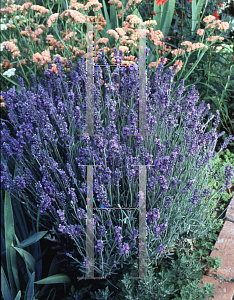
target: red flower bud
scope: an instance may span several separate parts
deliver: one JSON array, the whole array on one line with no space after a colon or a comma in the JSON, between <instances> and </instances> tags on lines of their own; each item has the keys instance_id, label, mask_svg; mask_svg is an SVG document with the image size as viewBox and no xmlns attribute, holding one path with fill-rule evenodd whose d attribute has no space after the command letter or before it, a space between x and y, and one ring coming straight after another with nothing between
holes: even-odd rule
<instances>
[{"instance_id":1,"label":"red flower bud","mask_svg":"<svg viewBox=\"0 0 234 300\"><path fill-rule=\"evenodd\" d=\"M213 16L215 16L216 20L219 20L219 18L217 10L215 10Z\"/></svg>"},{"instance_id":2,"label":"red flower bud","mask_svg":"<svg viewBox=\"0 0 234 300\"><path fill-rule=\"evenodd\" d=\"M218 4L220 5L218 6L223 7L223 4L221 3Z\"/></svg>"},{"instance_id":3,"label":"red flower bud","mask_svg":"<svg viewBox=\"0 0 234 300\"><path fill-rule=\"evenodd\" d=\"M154 11L153 14L154 15L156 16L157 15Z\"/></svg>"}]
</instances>

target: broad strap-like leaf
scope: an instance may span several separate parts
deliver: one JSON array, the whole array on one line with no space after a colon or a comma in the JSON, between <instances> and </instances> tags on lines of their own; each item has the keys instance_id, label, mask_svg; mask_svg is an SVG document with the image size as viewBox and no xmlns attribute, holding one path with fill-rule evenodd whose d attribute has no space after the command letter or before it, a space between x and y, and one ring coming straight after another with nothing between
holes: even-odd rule
<instances>
[{"instance_id":1,"label":"broad strap-like leaf","mask_svg":"<svg viewBox=\"0 0 234 300\"><path fill-rule=\"evenodd\" d=\"M31 245L35 243L45 236L46 235L48 231L42 231L34 234L30 237L21 242L20 245L23 249L24 248Z\"/></svg>"},{"instance_id":2,"label":"broad strap-like leaf","mask_svg":"<svg viewBox=\"0 0 234 300\"><path fill-rule=\"evenodd\" d=\"M103 7L104 11L104 15L106 22L106 30L112 29L111 28L110 20L106 5L105 0L102 0Z\"/></svg>"},{"instance_id":3,"label":"broad strap-like leaf","mask_svg":"<svg viewBox=\"0 0 234 300\"><path fill-rule=\"evenodd\" d=\"M157 25L154 25L154 31L156 30L160 30L163 34L165 38L167 36L171 26L172 21L175 8L175 0L169 0L163 5L156 5L156 0L154 3L154 7L153 11L158 15L154 16L153 15L153 20L155 20L157 21Z\"/></svg>"},{"instance_id":4,"label":"broad strap-like leaf","mask_svg":"<svg viewBox=\"0 0 234 300\"><path fill-rule=\"evenodd\" d=\"M5 300L11 300L13 299L12 296L10 289L10 287L5 273L2 267L1 268L1 289L2 295L4 299Z\"/></svg>"},{"instance_id":5,"label":"broad strap-like leaf","mask_svg":"<svg viewBox=\"0 0 234 300\"><path fill-rule=\"evenodd\" d=\"M34 258L30 253L23 249L16 247L13 248L20 254L22 258L24 258L26 262L28 267L29 267L29 271L32 273L33 272L35 272L36 264L36 262Z\"/></svg>"},{"instance_id":6,"label":"broad strap-like leaf","mask_svg":"<svg viewBox=\"0 0 234 300\"><path fill-rule=\"evenodd\" d=\"M21 298L21 291L19 290L14 300L20 300Z\"/></svg>"},{"instance_id":7,"label":"broad strap-like leaf","mask_svg":"<svg viewBox=\"0 0 234 300\"><path fill-rule=\"evenodd\" d=\"M14 295L16 294L16 290L15 286L14 277L12 270L12 265L10 264L15 262L13 261L15 260L11 261L11 249L15 234L14 225L14 221L10 195L8 191L5 192L4 212L4 216L5 236L6 258L8 276L10 284L12 294ZM18 268L16 267L18 266L13 266L14 267Z\"/></svg>"},{"instance_id":8,"label":"broad strap-like leaf","mask_svg":"<svg viewBox=\"0 0 234 300\"><path fill-rule=\"evenodd\" d=\"M33 272L31 276L27 285L25 295L24 300L33 300L34 296L34 286L35 276L35 272Z\"/></svg>"},{"instance_id":9,"label":"broad strap-like leaf","mask_svg":"<svg viewBox=\"0 0 234 300\"><path fill-rule=\"evenodd\" d=\"M57 275L50 276L41 280L35 282L35 283L40 284L55 284L64 283L68 283L70 282L70 278L67 275L63 274L55 274Z\"/></svg>"},{"instance_id":10,"label":"broad strap-like leaf","mask_svg":"<svg viewBox=\"0 0 234 300\"><path fill-rule=\"evenodd\" d=\"M196 28L197 22L198 21L199 21L201 11L204 4L205 0L199 0L197 4L197 0L193 0L191 4L192 6L192 33L193 35Z\"/></svg>"},{"instance_id":11,"label":"broad strap-like leaf","mask_svg":"<svg viewBox=\"0 0 234 300\"><path fill-rule=\"evenodd\" d=\"M163 6L162 15L161 30L164 36L164 37L168 36L168 35L172 21L175 8L175 0L168 0Z\"/></svg>"}]
</instances>

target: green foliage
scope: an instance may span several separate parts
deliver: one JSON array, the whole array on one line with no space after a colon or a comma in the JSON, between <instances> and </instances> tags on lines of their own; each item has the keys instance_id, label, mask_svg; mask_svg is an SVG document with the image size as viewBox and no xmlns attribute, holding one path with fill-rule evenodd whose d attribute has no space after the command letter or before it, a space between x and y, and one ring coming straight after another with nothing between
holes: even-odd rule
<instances>
[{"instance_id":1,"label":"green foliage","mask_svg":"<svg viewBox=\"0 0 234 300\"><path fill-rule=\"evenodd\" d=\"M76 288L72 285L70 289L69 296L66 296L68 297L61 299L64 300L80 300L84 299L83 295L89 291L91 289L92 285L87 286L89 287L84 287L79 290L79 291L74 289Z\"/></svg>"},{"instance_id":2,"label":"green foliage","mask_svg":"<svg viewBox=\"0 0 234 300\"><path fill-rule=\"evenodd\" d=\"M33 246L38 243L40 239L44 237L47 231L43 231L32 234L32 235L20 242L16 233L17 231L20 237L29 235L23 211L22 210L20 202L11 198L9 192L5 192L5 199L1 198L1 206L4 207L1 230L1 247L2 250L1 255L1 287L3 298L5 300L21 299L21 291L25 289L24 296L24 300L32 300L38 297L37 299L45 299L44 293L46 289L40 291L34 290L34 283L43 284L48 284L65 283L70 281L66 275L60 274L54 275L35 282L35 274L39 279L41 275L40 269L41 257L44 255L40 253L40 246L39 250ZM16 164L13 178L17 177L17 166ZM25 247L28 251L24 250ZM35 228L33 230L35 233Z\"/></svg>"},{"instance_id":3,"label":"green foliage","mask_svg":"<svg viewBox=\"0 0 234 300\"><path fill-rule=\"evenodd\" d=\"M213 218L208 226L209 226L207 234L196 240L179 239L178 243L174 248L173 253L173 257L168 259L164 258L156 268L149 260L148 267L148 278L140 280L134 283L129 277L136 276L133 271L123 274L123 278L117 285L122 292L117 295L115 299L121 299L124 297L129 300L142 299L140 300L153 299L164 299L173 300L180 299L203 300L213 295L214 285L207 284L204 286L198 287L204 272L207 268L211 268L215 270L221 265L221 259L217 257L213 258L209 257L209 250L214 250L214 243L217 239L219 233L223 224L223 220L218 220ZM136 261L133 268L138 269L138 264Z\"/></svg>"},{"instance_id":4,"label":"green foliage","mask_svg":"<svg viewBox=\"0 0 234 300\"><path fill-rule=\"evenodd\" d=\"M110 299L110 297L113 293L114 292L109 292L109 287L107 286L105 290L103 290L99 289L97 293L96 291L95 294L91 292L90 293L90 294L92 298L92 299L101 300L110 300L108 299L112 300L115 298L111 297Z\"/></svg>"},{"instance_id":5,"label":"green foliage","mask_svg":"<svg viewBox=\"0 0 234 300\"><path fill-rule=\"evenodd\" d=\"M234 153L231 153L229 149L227 149L222 152L219 152L216 156L213 167L213 173L209 175L208 180L209 184L207 185L213 190L218 190L221 184L223 176L224 176L226 166L234 165ZM224 192L221 197L221 204L219 208L219 210L224 210L234 193ZM217 200L220 196L218 193L213 199L213 208L215 208L217 204ZM232 186L234 183L234 178L232 181Z\"/></svg>"}]
</instances>

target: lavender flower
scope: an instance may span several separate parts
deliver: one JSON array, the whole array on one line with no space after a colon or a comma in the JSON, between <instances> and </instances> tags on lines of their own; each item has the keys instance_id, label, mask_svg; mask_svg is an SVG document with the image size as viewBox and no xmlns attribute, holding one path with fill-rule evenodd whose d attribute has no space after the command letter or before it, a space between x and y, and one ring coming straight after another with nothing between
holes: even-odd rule
<instances>
[{"instance_id":1,"label":"lavender flower","mask_svg":"<svg viewBox=\"0 0 234 300\"><path fill-rule=\"evenodd\" d=\"M105 228L106 230L105 226L99 226L98 231L100 236L103 237L105 236Z\"/></svg>"},{"instance_id":2,"label":"lavender flower","mask_svg":"<svg viewBox=\"0 0 234 300\"><path fill-rule=\"evenodd\" d=\"M165 250L165 246L161 244L160 245L157 251L158 253L163 254Z\"/></svg>"},{"instance_id":3,"label":"lavender flower","mask_svg":"<svg viewBox=\"0 0 234 300\"><path fill-rule=\"evenodd\" d=\"M231 186L232 179L234 176L234 167L230 166L226 166L225 169L224 180L224 184L225 188L230 188Z\"/></svg>"},{"instance_id":4,"label":"lavender flower","mask_svg":"<svg viewBox=\"0 0 234 300\"><path fill-rule=\"evenodd\" d=\"M124 243L124 245L121 244L120 247L120 251L119 255L126 254L130 253L129 252L130 247L129 247L128 243Z\"/></svg>"},{"instance_id":5,"label":"lavender flower","mask_svg":"<svg viewBox=\"0 0 234 300\"><path fill-rule=\"evenodd\" d=\"M97 253L98 252L102 251L101 252L104 250L103 241L102 240L98 240L97 242L97 246L94 247L97 249Z\"/></svg>"},{"instance_id":6,"label":"lavender flower","mask_svg":"<svg viewBox=\"0 0 234 300\"><path fill-rule=\"evenodd\" d=\"M87 173L86 165L93 165L93 201L96 208L105 208L94 214L94 226L98 227L97 234L105 240L105 246L108 254L100 272L107 274L112 265L117 266L113 258L119 257L118 263L123 263L125 255L136 246L137 231L136 216L129 214L129 218L125 218L125 225L122 219L123 211L115 215L111 209L119 204L123 207L137 207L139 203L139 165L147 165L146 191L148 236L155 235L154 239L148 241L151 252L151 259L157 259L159 253L163 253L166 247L161 244L157 250L157 240L161 237L165 243L173 236L174 242L181 232L192 230L189 226L192 221L195 236L203 220L200 211L209 214L211 192L207 187L204 179L215 158L215 148L218 137L216 130L220 119L218 111L211 131L205 132L204 120L209 123L213 116L209 114L210 106L203 103L196 105L199 95L195 87L186 90L183 79L174 91L175 84L174 80L175 70L164 70L163 59L154 73L150 70L147 75L146 130L149 136L141 136L139 132L138 67L127 67L117 66L111 74L104 52L100 52L98 61L105 67L96 67L94 74L94 136L90 136L86 133L86 115L87 97L86 62L84 58L79 59L75 69L69 61L71 73L65 77L60 58L56 56L57 74L51 72L51 64L45 72L45 79L41 79L38 85L33 77L33 88L28 92L20 78L21 93L17 94L15 88L2 93L13 130L9 130L6 122L1 122L1 135L3 139L1 145L3 161L1 165L1 181L3 188L21 199L26 212L36 220L38 209L43 215L41 222L49 229L56 223L58 233L70 237L70 241L66 242L70 248L74 247L81 257L85 257L85 229L81 224L86 214L86 198L88 190ZM223 180L225 188L230 186L234 168L227 166ZM20 170L14 179L8 169L13 161L19 162ZM123 54L115 50L114 55L119 65L122 61ZM96 246L97 252L103 252L103 241L99 239ZM224 143L221 149L225 148L232 140L230 136ZM120 245L120 255L117 254L114 244ZM104 80L103 86L99 78Z\"/></svg>"}]
</instances>

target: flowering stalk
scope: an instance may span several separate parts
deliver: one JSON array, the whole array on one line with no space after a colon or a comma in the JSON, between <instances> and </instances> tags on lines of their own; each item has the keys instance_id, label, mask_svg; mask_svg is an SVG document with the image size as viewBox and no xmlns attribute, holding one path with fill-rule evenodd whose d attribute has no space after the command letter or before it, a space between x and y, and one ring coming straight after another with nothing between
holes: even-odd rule
<instances>
[{"instance_id":1,"label":"flowering stalk","mask_svg":"<svg viewBox=\"0 0 234 300\"><path fill-rule=\"evenodd\" d=\"M45 72L46 80L41 80L37 85L33 76L33 87L27 91L22 79L18 79L22 91L18 95L13 88L7 92L2 92L9 114L9 118L14 128L14 135L12 135L5 122L1 122L1 151L4 159L1 163L1 178L3 187L22 202L27 212L35 219L41 214L41 224L50 229L54 224L59 235L64 235L70 239L66 244L77 252L77 269L84 274L85 244L86 174L86 165L93 165L93 191L94 223L100 237L95 235L95 271L104 277L114 273L114 265L122 264L129 255L135 260L138 246L136 242L139 216L136 209L130 210L128 215L122 208L137 208L143 191L139 191L139 165L145 165L147 169L146 187L147 199L147 246L149 250L149 259L156 262L168 246L174 244L176 239L187 232L195 237L201 234L211 213L209 209L210 193L207 189L208 170L212 168L218 135L215 130L219 122L218 114L211 131L207 132L204 124L210 109L210 105L196 104L200 96L194 86L187 90L182 79L178 88L174 90L175 84L174 80L176 66L163 73L164 57L154 72L147 72L147 104L146 108L147 134L145 138L138 133L138 68L134 64L130 67L120 66L124 55L115 49L114 58L119 64L111 74L106 62L104 51L100 52L99 61L103 68L97 64L94 70L94 93L95 103L94 136L85 135L87 97L86 90L87 84L85 76L86 71L84 58L79 60L76 69L69 63L71 73L65 76L61 59L57 56L55 60L57 73L52 72L52 64ZM20 166L18 176L13 180L7 171L11 161L18 161ZM234 175L232 168L226 168L224 176L225 185L229 185L229 177ZM121 214L112 208L117 207L116 202L121 205ZM224 148L232 140L231 136L225 143Z\"/></svg>"}]
</instances>

